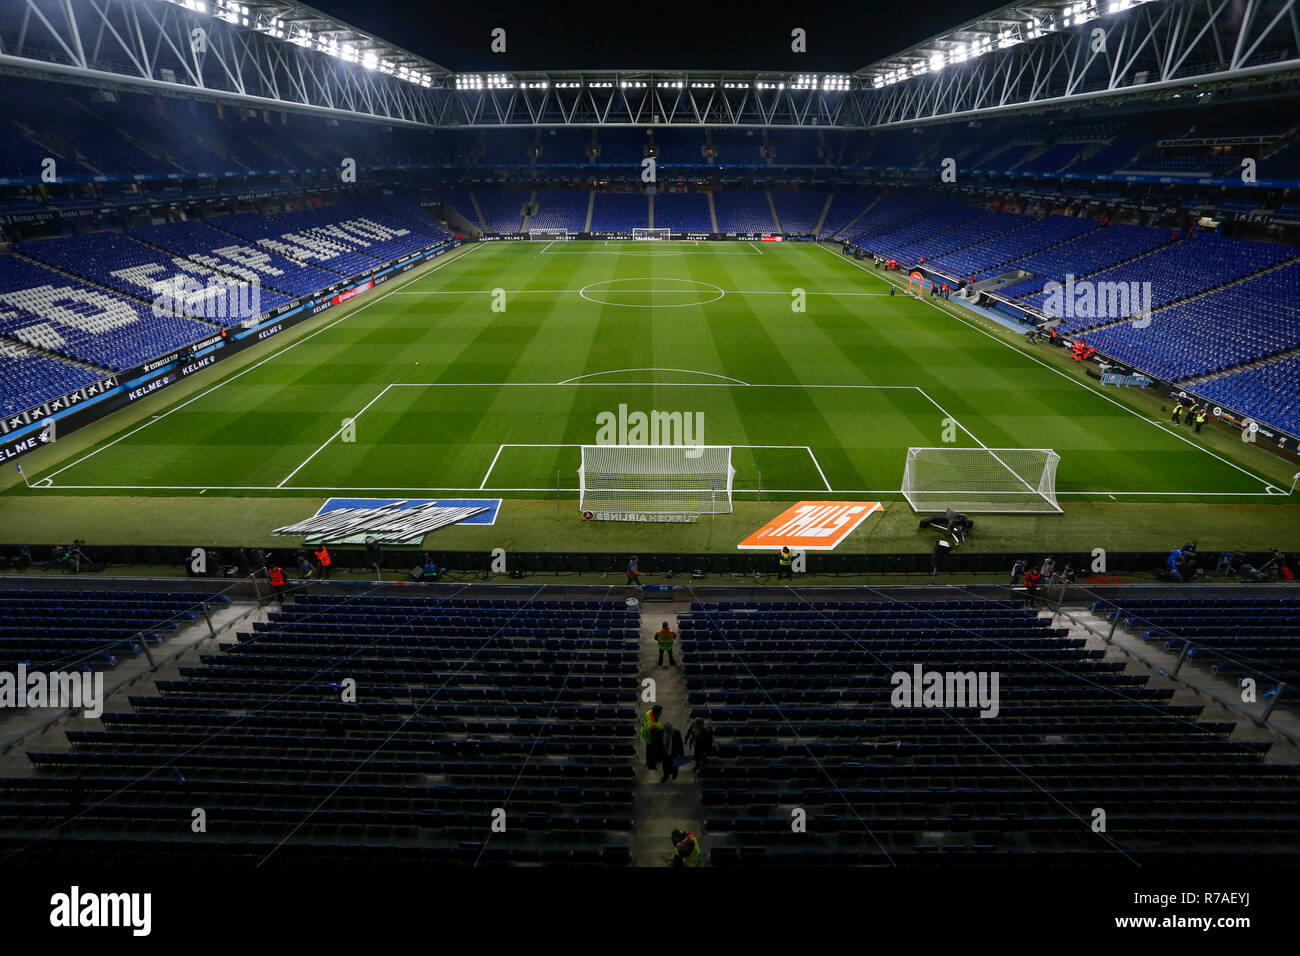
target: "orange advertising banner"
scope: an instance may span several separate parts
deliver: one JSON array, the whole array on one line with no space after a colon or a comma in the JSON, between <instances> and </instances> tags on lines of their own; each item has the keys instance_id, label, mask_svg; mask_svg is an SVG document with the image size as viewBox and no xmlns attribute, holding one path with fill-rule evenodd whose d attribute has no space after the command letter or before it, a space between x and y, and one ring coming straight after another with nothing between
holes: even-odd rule
<instances>
[{"instance_id":1,"label":"orange advertising banner","mask_svg":"<svg viewBox=\"0 0 1300 956\"><path fill-rule=\"evenodd\" d=\"M882 503L871 501L800 501L739 543L738 548L744 550L778 550L786 545L793 550L832 550L875 511L883 511Z\"/></svg>"}]
</instances>

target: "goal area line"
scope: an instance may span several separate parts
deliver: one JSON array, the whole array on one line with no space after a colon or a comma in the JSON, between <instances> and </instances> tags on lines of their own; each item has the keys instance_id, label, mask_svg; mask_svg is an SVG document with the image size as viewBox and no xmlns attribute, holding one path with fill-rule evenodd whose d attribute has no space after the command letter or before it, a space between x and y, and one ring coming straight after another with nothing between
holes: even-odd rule
<instances>
[{"instance_id":1,"label":"goal area line","mask_svg":"<svg viewBox=\"0 0 1300 956\"><path fill-rule=\"evenodd\" d=\"M791 450L803 450L807 452L813 465L825 486L823 489L812 489L817 492L834 492L812 448L806 445L781 445L732 444L725 447L736 449ZM484 475L478 490L487 490L487 482L503 451L508 448L577 448L590 447L590 443L501 443ZM774 489L769 493L794 493L795 489ZM676 447L689 448L694 446L640 446L643 447Z\"/></svg>"}]
</instances>

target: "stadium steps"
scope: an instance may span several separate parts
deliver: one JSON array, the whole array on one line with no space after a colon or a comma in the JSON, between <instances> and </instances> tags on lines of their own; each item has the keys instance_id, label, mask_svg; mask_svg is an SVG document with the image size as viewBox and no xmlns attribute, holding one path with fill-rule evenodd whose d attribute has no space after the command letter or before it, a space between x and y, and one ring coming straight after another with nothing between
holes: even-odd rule
<instances>
[{"instance_id":1,"label":"stadium steps","mask_svg":"<svg viewBox=\"0 0 1300 956\"><path fill-rule=\"evenodd\" d=\"M1075 282L1086 279L1117 267L1138 261L1168 249L1174 243L1168 242L1129 258L1113 262L1105 265L1088 273L1075 276ZM1018 258L1026 258L1024 255Z\"/></svg>"},{"instance_id":2,"label":"stadium steps","mask_svg":"<svg viewBox=\"0 0 1300 956\"><path fill-rule=\"evenodd\" d=\"M134 136L114 123L108 118L98 113L87 105L73 99L73 104L79 109L90 116L95 122L103 125L113 130L128 143L156 159L171 166L178 171L188 172L185 167L173 161L165 152L161 144L151 144Z\"/></svg>"},{"instance_id":3,"label":"stadium steps","mask_svg":"<svg viewBox=\"0 0 1300 956\"><path fill-rule=\"evenodd\" d=\"M712 231L717 234L718 229L715 204L712 190L707 190L706 193L708 200L708 208Z\"/></svg>"},{"instance_id":4,"label":"stadium steps","mask_svg":"<svg viewBox=\"0 0 1300 956\"><path fill-rule=\"evenodd\" d=\"M1004 239L1020 230L1025 229L1037 224L1037 220L1032 220L993 235L986 235L967 244L967 245L946 251L935 257L935 261L989 241L993 239ZM954 278L959 279L962 277L953 275L933 267L932 263L928 263L933 271L947 278ZM1022 255L1016 258L1023 258ZM993 269L999 267L995 265Z\"/></svg>"},{"instance_id":5,"label":"stadium steps","mask_svg":"<svg viewBox=\"0 0 1300 956\"><path fill-rule=\"evenodd\" d=\"M96 175L104 175L104 171L91 164L86 158L69 140L55 134L28 126L15 116L7 119L15 128L19 129L28 140L44 149L54 158L68 158L92 171Z\"/></svg>"},{"instance_id":6,"label":"stadium steps","mask_svg":"<svg viewBox=\"0 0 1300 956\"><path fill-rule=\"evenodd\" d=\"M1300 140L1300 123L1296 123L1286 129L1268 151L1261 154L1261 159L1270 159L1287 150L1294 148Z\"/></svg>"},{"instance_id":7,"label":"stadium steps","mask_svg":"<svg viewBox=\"0 0 1300 956\"><path fill-rule=\"evenodd\" d=\"M1177 382L1177 384L1188 386L1195 386L1230 374L1248 369L1262 367L1300 355L1300 346L1235 365L1214 373L1194 377Z\"/></svg>"},{"instance_id":8,"label":"stadium steps","mask_svg":"<svg viewBox=\"0 0 1300 956\"><path fill-rule=\"evenodd\" d=\"M1078 163L1085 162L1095 155L1111 145L1121 134L1117 135L1100 142L1091 143L1074 159L1061 168L1058 172L1066 172ZM1139 149L1121 165L1134 161L1140 153Z\"/></svg>"},{"instance_id":9,"label":"stadium steps","mask_svg":"<svg viewBox=\"0 0 1300 956\"><path fill-rule=\"evenodd\" d=\"M595 191L589 191L588 203L583 230L586 233L590 233L591 222L594 210Z\"/></svg>"},{"instance_id":10,"label":"stadium steps","mask_svg":"<svg viewBox=\"0 0 1300 956\"><path fill-rule=\"evenodd\" d=\"M655 227L655 194L650 192L647 196L648 202L648 227L653 228Z\"/></svg>"},{"instance_id":11,"label":"stadium steps","mask_svg":"<svg viewBox=\"0 0 1300 956\"><path fill-rule=\"evenodd\" d=\"M1291 259L1235 279L1221 285L1170 302L1153 311L1153 316L1176 306L1193 302L1203 297L1255 279L1281 268L1295 264L1300 258L1296 257ZM1100 330L1117 326L1129 321L1130 317L1125 317L1086 329L1087 334ZM1240 368L1252 363L1244 363L1233 368ZM1229 369L1217 374L1225 374L1233 369ZM1156 250L1168 248L1167 244ZM1214 376L1203 376L1201 380ZM1194 380L1189 379L1182 382L1186 383ZM1256 359L1251 362L1262 361L1262 359ZM1144 258L1139 256L1134 259Z\"/></svg>"},{"instance_id":12,"label":"stadium steps","mask_svg":"<svg viewBox=\"0 0 1300 956\"><path fill-rule=\"evenodd\" d=\"M1235 740L1263 740L1275 743L1260 759L1265 764L1294 763L1296 759L1295 747L1300 740L1300 717L1280 706L1269 718L1270 728L1290 739L1290 745L1282 744L1277 735L1257 724L1268 702L1244 703L1241 699L1241 690L1233 677L1220 675L1194 660L1186 661L1176 677L1171 676L1181 651L1165 648L1163 641L1144 641L1142 632L1130 628L1122 623L1115 627L1111 645L1104 644L1104 636L1110 632L1112 622L1086 608L1064 608L1072 622L1091 631L1087 646L1108 648L1107 659L1113 659L1116 649L1132 661L1126 669L1132 673L1154 672L1152 686L1175 686L1174 704L1204 704L1206 709L1199 719L1203 721L1233 720L1239 723L1231 736Z\"/></svg>"},{"instance_id":13,"label":"stadium steps","mask_svg":"<svg viewBox=\"0 0 1300 956\"><path fill-rule=\"evenodd\" d=\"M1024 164L1033 160L1040 156L1050 148L1049 144L1043 143L1031 149L1016 163L1012 166L1012 170L1020 170L1024 168Z\"/></svg>"},{"instance_id":14,"label":"stadium steps","mask_svg":"<svg viewBox=\"0 0 1300 956\"><path fill-rule=\"evenodd\" d=\"M1053 248L1074 240L1088 233L1078 233L1037 249L1029 253L1017 254L1014 258L993 264L985 271L1007 267L1019 260L1038 255ZM1101 228L1099 221L1094 228ZM1029 223L1030 227L1035 223Z\"/></svg>"},{"instance_id":15,"label":"stadium steps","mask_svg":"<svg viewBox=\"0 0 1300 956\"><path fill-rule=\"evenodd\" d=\"M475 218L485 234L490 228L484 216L480 207L475 193L471 190L469 194Z\"/></svg>"},{"instance_id":16,"label":"stadium steps","mask_svg":"<svg viewBox=\"0 0 1300 956\"><path fill-rule=\"evenodd\" d=\"M236 600L223 604L209 604L209 611L217 636L213 637L203 616L181 621L175 630L163 631L163 639L149 648L157 667L152 667L145 653L121 655L114 667L103 669L103 708L104 712L125 712L133 709L128 700L128 694L156 693L156 681L180 678L180 666L196 664L201 653L213 653L219 648L221 639L231 637L222 629L248 614L247 621L269 620L266 611L251 600ZM104 724L97 718L89 718L78 712L61 712L51 709L19 709L7 717L0 731L0 776L34 776L37 770L27 757L28 750L70 751L71 747L64 733L69 730L104 730Z\"/></svg>"},{"instance_id":17,"label":"stadium steps","mask_svg":"<svg viewBox=\"0 0 1300 956\"><path fill-rule=\"evenodd\" d=\"M523 219L520 228L520 232L527 234L529 229L529 224L533 210L537 200L537 190L533 189L530 193L525 208Z\"/></svg>"},{"instance_id":18,"label":"stadium steps","mask_svg":"<svg viewBox=\"0 0 1300 956\"><path fill-rule=\"evenodd\" d=\"M679 827L702 837L704 814L693 763L680 767L677 781L661 782L661 771L646 769L643 745L637 745L634 832L632 844L633 863L639 866L663 866L665 858L671 854L671 832ZM655 702L664 705L664 719L670 722L685 736L690 716L684 675L685 665L679 641L674 651L679 667L657 667L658 649L654 635L664 620L676 631L678 615L689 612L689 602L655 605L652 611L642 607L639 669L642 676L655 679ZM639 680L636 700L638 726L642 715L652 704L641 701Z\"/></svg>"},{"instance_id":19,"label":"stadium steps","mask_svg":"<svg viewBox=\"0 0 1300 956\"><path fill-rule=\"evenodd\" d=\"M820 235L834 198L834 193L828 195L813 232L814 237Z\"/></svg>"},{"instance_id":20,"label":"stadium steps","mask_svg":"<svg viewBox=\"0 0 1300 956\"><path fill-rule=\"evenodd\" d=\"M768 205L777 233L783 233L784 230L778 216L770 190L764 190L764 195L767 201Z\"/></svg>"},{"instance_id":21,"label":"stadium steps","mask_svg":"<svg viewBox=\"0 0 1300 956\"><path fill-rule=\"evenodd\" d=\"M885 197L883 191L865 207L852 219L833 234L829 238L833 240L837 239L848 230L872 209L878 203Z\"/></svg>"},{"instance_id":22,"label":"stadium steps","mask_svg":"<svg viewBox=\"0 0 1300 956\"><path fill-rule=\"evenodd\" d=\"M476 238L482 235L482 230L473 224L465 214L449 202L443 201L444 221L439 221L434 216L434 221L438 221L452 233L459 233Z\"/></svg>"}]
</instances>

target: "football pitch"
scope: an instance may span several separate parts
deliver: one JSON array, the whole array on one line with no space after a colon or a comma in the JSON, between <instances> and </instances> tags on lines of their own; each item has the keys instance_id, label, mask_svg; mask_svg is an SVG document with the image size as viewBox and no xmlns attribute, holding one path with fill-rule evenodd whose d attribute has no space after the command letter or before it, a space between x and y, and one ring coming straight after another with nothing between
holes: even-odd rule
<instances>
[{"instance_id":1,"label":"football pitch","mask_svg":"<svg viewBox=\"0 0 1300 956\"><path fill-rule=\"evenodd\" d=\"M505 497L500 521L549 501L550 516L577 519L577 473L581 446L609 440L608 423L658 411L695 428L694 443L732 446L738 511L811 497L880 499L889 511L912 513L899 493L908 446L1052 448L1061 456L1055 487L1062 507L1149 502L1218 508L1255 503L1292 516L1285 463L1266 463L1167 424L965 319L925 299L890 294L889 280L827 247L810 243L560 242L480 242L395 288L375 290L338 318L326 313L309 333L266 347L236 371L226 371L132 419L112 420L92 442L44 449L13 498L93 499L98 509L131 499L296 499L284 523L308 516L329 495L389 497ZM530 545L534 550L564 550L553 526ZM583 547L601 547L597 531Z\"/></svg>"}]
</instances>

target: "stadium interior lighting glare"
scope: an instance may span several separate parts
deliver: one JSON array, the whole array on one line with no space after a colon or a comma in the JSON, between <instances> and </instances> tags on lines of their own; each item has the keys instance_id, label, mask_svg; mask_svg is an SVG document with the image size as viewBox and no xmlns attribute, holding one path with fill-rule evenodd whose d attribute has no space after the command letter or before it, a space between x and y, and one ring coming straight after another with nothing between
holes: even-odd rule
<instances>
[{"instance_id":1,"label":"stadium interior lighting glare","mask_svg":"<svg viewBox=\"0 0 1300 956\"><path fill-rule=\"evenodd\" d=\"M195 14L212 17L306 49L311 49L340 60L359 65L368 70L381 72L407 83L426 88L432 87L431 64L413 66L404 61L413 59L412 55L386 46L382 41L362 35L359 39L342 42L332 34L347 33L350 29L344 25L328 22L289 22L284 18L295 13L281 4L272 8L254 7L231 0L167 0L175 5Z\"/></svg>"},{"instance_id":2,"label":"stadium interior lighting glare","mask_svg":"<svg viewBox=\"0 0 1300 956\"><path fill-rule=\"evenodd\" d=\"M949 66L970 62L992 52L1006 50L1023 43L1086 24L1103 16L1119 14L1155 0L1068 0L1052 7L1011 5L980 21L974 21L949 34L939 36L870 66L859 74L875 89L881 89L913 78L940 71ZM849 85L829 84L823 78L822 89L849 89ZM797 77L797 88L803 88L804 77Z\"/></svg>"}]
</instances>

